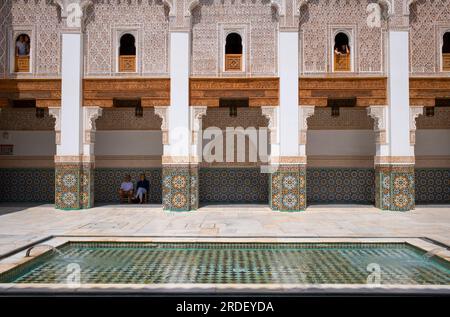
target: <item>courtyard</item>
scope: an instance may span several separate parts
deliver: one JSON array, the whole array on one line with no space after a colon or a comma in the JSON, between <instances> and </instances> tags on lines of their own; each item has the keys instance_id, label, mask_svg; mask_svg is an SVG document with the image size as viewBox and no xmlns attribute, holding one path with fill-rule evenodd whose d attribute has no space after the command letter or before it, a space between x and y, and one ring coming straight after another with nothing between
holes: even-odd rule
<instances>
[{"instance_id":1,"label":"courtyard","mask_svg":"<svg viewBox=\"0 0 450 317\"><path fill-rule=\"evenodd\" d=\"M305 212L276 212L263 205L219 205L205 206L194 212L171 212L163 211L161 205L104 205L87 210L73 211L65 211L55 210L53 205L23 205L1 204L0 209L0 255L5 255L12 251L29 245L52 236L95 236L183 238L182 237L229 239L238 237L249 238L266 238L275 242L277 238L300 237L323 238L327 237L340 238L427 238L450 246L450 207L443 205L417 206L415 210L407 212L382 211L372 206L356 205L323 205L311 206Z\"/></svg>"}]
</instances>

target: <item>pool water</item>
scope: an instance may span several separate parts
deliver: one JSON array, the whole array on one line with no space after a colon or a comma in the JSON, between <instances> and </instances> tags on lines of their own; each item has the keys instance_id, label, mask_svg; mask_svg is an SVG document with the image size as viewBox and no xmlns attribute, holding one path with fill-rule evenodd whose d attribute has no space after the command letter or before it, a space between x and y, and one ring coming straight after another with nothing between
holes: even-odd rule
<instances>
[{"instance_id":1,"label":"pool water","mask_svg":"<svg viewBox=\"0 0 450 317\"><path fill-rule=\"evenodd\" d=\"M365 284L369 280L388 285L398 284L419 285L450 285L450 263L439 258L427 256L424 251L405 243L140 243L116 242L112 243L84 242L70 242L58 248L58 252L50 251L26 263L0 275L0 283L65 283L74 266L80 268L80 283L155 284L177 283L248 284Z\"/></svg>"}]
</instances>

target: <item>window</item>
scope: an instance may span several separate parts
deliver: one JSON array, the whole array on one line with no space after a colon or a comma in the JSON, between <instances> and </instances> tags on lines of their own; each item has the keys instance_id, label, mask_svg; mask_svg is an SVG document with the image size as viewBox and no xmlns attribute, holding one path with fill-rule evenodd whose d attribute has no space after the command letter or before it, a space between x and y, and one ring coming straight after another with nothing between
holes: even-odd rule
<instances>
[{"instance_id":1,"label":"window","mask_svg":"<svg viewBox=\"0 0 450 317\"><path fill-rule=\"evenodd\" d=\"M31 42L30 37L27 33L23 33L16 37L15 42L15 48L14 71L20 73L24 72L26 73L30 72L30 64Z\"/></svg>"},{"instance_id":2,"label":"window","mask_svg":"<svg viewBox=\"0 0 450 317\"><path fill-rule=\"evenodd\" d=\"M242 38L239 34L235 33L231 33L226 36L225 53L225 71L242 71L242 55L243 49L242 42Z\"/></svg>"},{"instance_id":3,"label":"window","mask_svg":"<svg viewBox=\"0 0 450 317\"><path fill-rule=\"evenodd\" d=\"M443 71L450 71L450 32L446 32L443 36L442 55L442 62L443 68L442 66Z\"/></svg>"},{"instance_id":4,"label":"window","mask_svg":"<svg viewBox=\"0 0 450 317\"><path fill-rule=\"evenodd\" d=\"M335 36L334 47L334 53L333 51L334 59L334 71L339 72L346 72L351 71L351 50L349 41L349 37L344 32L340 32Z\"/></svg>"},{"instance_id":5,"label":"window","mask_svg":"<svg viewBox=\"0 0 450 317\"><path fill-rule=\"evenodd\" d=\"M136 52L135 37L131 34L127 33L122 35L120 39L119 54L119 72L136 72Z\"/></svg>"}]
</instances>

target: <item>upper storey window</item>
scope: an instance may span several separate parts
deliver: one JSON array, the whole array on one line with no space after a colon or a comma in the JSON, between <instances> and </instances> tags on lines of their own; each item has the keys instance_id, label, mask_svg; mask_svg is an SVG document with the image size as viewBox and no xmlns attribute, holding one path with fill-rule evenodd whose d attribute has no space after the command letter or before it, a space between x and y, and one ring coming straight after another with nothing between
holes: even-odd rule
<instances>
[{"instance_id":1,"label":"upper storey window","mask_svg":"<svg viewBox=\"0 0 450 317\"><path fill-rule=\"evenodd\" d=\"M16 39L15 44L15 59L14 68L15 72L30 72L30 57L31 45L30 36L24 33L19 35Z\"/></svg>"},{"instance_id":2,"label":"upper storey window","mask_svg":"<svg viewBox=\"0 0 450 317\"><path fill-rule=\"evenodd\" d=\"M443 71L450 71L450 32L446 32L443 37L442 55L442 59Z\"/></svg>"},{"instance_id":3,"label":"upper storey window","mask_svg":"<svg viewBox=\"0 0 450 317\"><path fill-rule=\"evenodd\" d=\"M136 52L135 37L131 34L127 33L122 35L120 39L119 54L119 72L136 72Z\"/></svg>"},{"instance_id":4,"label":"upper storey window","mask_svg":"<svg viewBox=\"0 0 450 317\"><path fill-rule=\"evenodd\" d=\"M243 53L242 37L237 33L231 33L226 36L225 53L225 71L242 71L242 51Z\"/></svg>"},{"instance_id":5,"label":"upper storey window","mask_svg":"<svg viewBox=\"0 0 450 317\"><path fill-rule=\"evenodd\" d=\"M351 51L350 47L349 38L347 34L341 32L336 34L335 38L334 51L333 56L334 54L334 71L339 72L345 72L351 71Z\"/></svg>"}]
</instances>

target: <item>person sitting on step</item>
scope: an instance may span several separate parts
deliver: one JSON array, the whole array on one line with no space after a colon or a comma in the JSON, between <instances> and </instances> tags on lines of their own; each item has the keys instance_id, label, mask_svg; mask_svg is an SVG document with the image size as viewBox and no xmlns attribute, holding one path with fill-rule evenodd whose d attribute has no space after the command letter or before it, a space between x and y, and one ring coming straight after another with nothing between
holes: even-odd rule
<instances>
[{"instance_id":1,"label":"person sitting on step","mask_svg":"<svg viewBox=\"0 0 450 317\"><path fill-rule=\"evenodd\" d=\"M128 203L130 203L133 195L133 190L134 186L132 182L131 181L131 177L130 175L126 175L123 182L121 183L119 191L120 199L121 203L122 201L123 203L126 198L128 199Z\"/></svg>"},{"instance_id":2,"label":"person sitting on step","mask_svg":"<svg viewBox=\"0 0 450 317\"><path fill-rule=\"evenodd\" d=\"M138 199L139 199L139 203L142 204L143 202L144 195L146 195L149 191L149 186L150 186L149 182L146 178L144 173L141 173L140 175L140 179L137 183L136 189L136 193L135 198Z\"/></svg>"}]
</instances>

